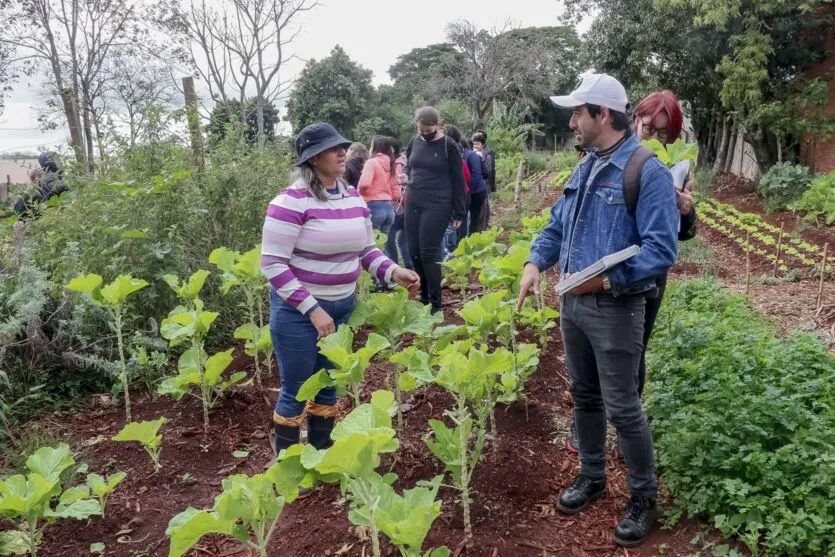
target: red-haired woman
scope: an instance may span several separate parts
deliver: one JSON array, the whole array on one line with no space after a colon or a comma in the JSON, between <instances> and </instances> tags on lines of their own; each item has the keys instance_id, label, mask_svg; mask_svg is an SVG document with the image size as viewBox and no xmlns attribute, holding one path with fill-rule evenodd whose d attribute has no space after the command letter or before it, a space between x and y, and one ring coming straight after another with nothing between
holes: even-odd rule
<instances>
[{"instance_id":1,"label":"red-haired woman","mask_svg":"<svg viewBox=\"0 0 835 557\"><path fill-rule=\"evenodd\" d=\"M634 132L639 140L656 139L666 145L674 143L681 135L683 123L683 114L677 98L672 91L664 90L652 93L640 102L633 112L633 126ZM641 359L639 371L639 396L643 391L646 375L645 352L661 305L668 277L664 275L656 280L658 296L647 300L643 343L645 349ZM679 240L689 240L695 236L696 213L692 201L691 186L686 178L681 187L676 189L678 206L681 214L681 222L679 230Z\"/></svg>"}]
</instances>

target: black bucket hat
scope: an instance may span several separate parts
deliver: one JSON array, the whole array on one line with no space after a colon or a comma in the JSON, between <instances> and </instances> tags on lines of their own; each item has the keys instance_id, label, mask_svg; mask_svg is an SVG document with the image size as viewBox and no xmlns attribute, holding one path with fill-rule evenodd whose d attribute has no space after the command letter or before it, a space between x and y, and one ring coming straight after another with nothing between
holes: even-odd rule
<instances>
[{"instance_id":1,"label":"black bucket hat","mask_svg":"<svg viewBox=\"0 0 835 557\"><path fill-rule=\"evenodd\" d=\"M352 143L345 138L330 124L320 122L305 127L298 135L294 143L297 159L295 166L301 166L313 157L326 151L334 147L343 146L347 149Z\"/></svg>"}]
</instances>

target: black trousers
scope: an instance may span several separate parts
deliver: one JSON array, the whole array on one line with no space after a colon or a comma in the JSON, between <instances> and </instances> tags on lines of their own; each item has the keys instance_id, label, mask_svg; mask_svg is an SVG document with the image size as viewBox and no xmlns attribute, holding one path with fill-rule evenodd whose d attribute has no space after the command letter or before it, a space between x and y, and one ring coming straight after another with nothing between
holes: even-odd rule
<instances>
[{"instance_id":1,"label":"black trousers","mask_svg":"<svg viewBox=\"0 0 835 557\"><path fill-rule=\"evenodd\" d=\"M657 296L652 298L647 298L645 309L645 317L643 339L644 350L642 351L638 374L638 390L639 396L642 396L646 381L646 349L652 334L655 323L662 303L666 284L666 280L663 285L657 287Z\"/></svg>"},{"instance_id":2,"label":"black trousers","mask_svg":"<svg viewBox=\"0 0 835 557\"><path fill-rule=\"evenodd\" d=\"M414 267L420 278L421 284L421 303L431 303L432 311L440 311L442 306L441 295L442 270L440 263L442 258L441 247L441 242L452 215L452 210L451 206L425 204L407 201L405 212L405 230L407 239L408 249L413 261Z\"/></svg>"},{"instance_id":3,"label":"black trousers","mask_svg":"<svg viewBox=\"0 0 835 557\"><path fill-rule=\"evenodd\" d=\"M485 209L488 195L487 191L476 193L472 193L470 197L469 211L470 223L469 221L468 235L485 231L486 219L486 213Z\"/></svg>"}]
</instances>

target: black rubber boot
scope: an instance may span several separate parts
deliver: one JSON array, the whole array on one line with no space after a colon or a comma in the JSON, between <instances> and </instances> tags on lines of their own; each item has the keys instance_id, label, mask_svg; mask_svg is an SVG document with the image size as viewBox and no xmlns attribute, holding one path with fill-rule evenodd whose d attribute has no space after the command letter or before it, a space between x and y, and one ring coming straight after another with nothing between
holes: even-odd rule
<instances>
[{"instance_id":1,"label":"black rubber boot","mask_svg":"<svg viewBox=\"0 0 835 557\"><path fill-rule=\"evenodd\" d=\"M334 427L335 419L312 415L308 415L308 443L318 450L325 450L329 448L333 445L333 441L330 437Z\"/></svg>"},{"instance_id":2,"label":"black rubber boot","mask_svg":"<svg viewBox=\"0 0 835 557\"><path fill-rule=\"evenodd\" d=\"M565 490L561 495L555 505L556 509L565 514L572 515L578 513L587 507L590 503L604 495L606 490L606 478L594 479L581 475L575 480L574 484Z\"/></svg>"},{"instance_id":3,"label":"black rubber boot","mask_svg":"<svg viewBox=\"0 0 835 557\"><path fill-rule=\"evenodd\" d=\"M657 507L655 499L638 495L632 495L627 505L625 515L614 530L614 540L617 545L625 547L632 547L641 544L647 537L651 531L657 519Z\"/></svg>"},{"instance_id":4,"label":"black rubber boot","mask_svg":"<svg viewBox=\"0 0 835 557\"><path fill-rule=\"evenodd\" d=\"M277 456L282 450L300 442L300 428L298 427L275 424L275 444L274 449Z\"/></svg>"}]
</instances>

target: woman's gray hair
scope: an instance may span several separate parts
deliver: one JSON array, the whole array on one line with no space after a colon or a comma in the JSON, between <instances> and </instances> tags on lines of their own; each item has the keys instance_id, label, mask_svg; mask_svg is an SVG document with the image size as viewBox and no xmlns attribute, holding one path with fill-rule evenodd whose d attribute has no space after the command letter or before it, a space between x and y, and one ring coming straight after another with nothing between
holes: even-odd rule
<instances>
[{"instance_id":1,"label":"woman's gray hair","mask_svg":"<svg viewBox=\"0 0 835 557\"><path fill-rule=\"evenodd\" d=\"M313 168L308 162L294 169L293 178L293 182L300 180L304 183L315 198L321 201L327 201L328 197L325 185L321 181L316 174Z\"/></svg>"}]
</instances>

